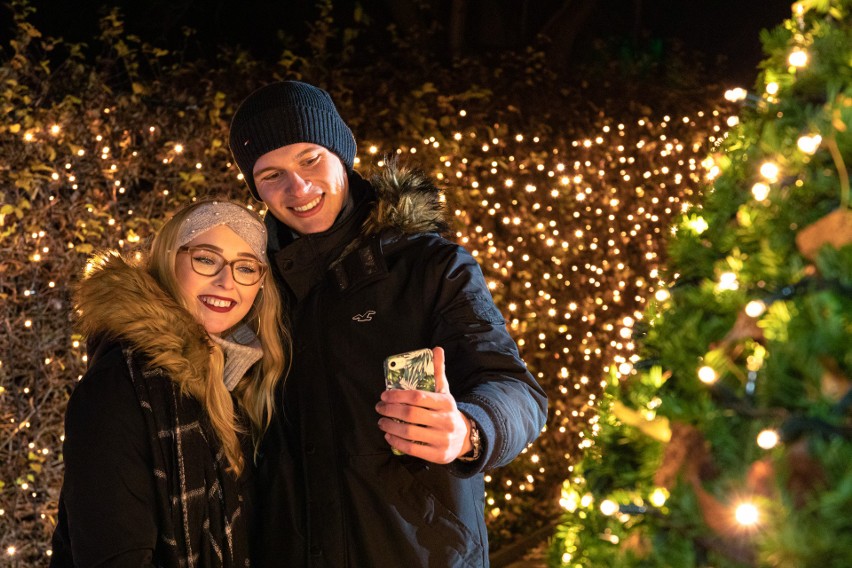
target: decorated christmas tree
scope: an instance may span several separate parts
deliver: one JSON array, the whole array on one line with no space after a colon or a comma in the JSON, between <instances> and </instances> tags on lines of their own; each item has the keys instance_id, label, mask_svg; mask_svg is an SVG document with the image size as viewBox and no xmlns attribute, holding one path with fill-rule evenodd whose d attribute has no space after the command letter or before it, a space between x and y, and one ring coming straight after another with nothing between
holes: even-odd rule
<instances>
[{"instance_id":1,"label":"decorated christmas tree","mask_svg":"<svg viewBox=\"0 0 852 568\"><path fill-rule=\"evenodd\" d=\"M852 0L803 0L792 5L792 18L762 36L765 54L753 93L733 88L725 97L743 104L739 120L729 121L730 131L705 163L708 179L701 202L687 210L671 230L667 266L650 307L635 323L625 322L638 346L632 360L613 367L597 424L593 424L594 444L563 492L564 517L551 548L551 564L564 566L723 567L747 566L808 567L852 566L852 393L852 218L848 169L852 154Z\"/></svg>"}]
</instances>

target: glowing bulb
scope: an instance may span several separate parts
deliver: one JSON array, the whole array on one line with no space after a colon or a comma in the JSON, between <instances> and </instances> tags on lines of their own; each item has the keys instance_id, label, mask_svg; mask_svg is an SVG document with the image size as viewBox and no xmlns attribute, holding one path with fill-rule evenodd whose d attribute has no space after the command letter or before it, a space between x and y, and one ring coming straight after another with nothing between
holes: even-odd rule
<instances>
[{"instance_id":1,"label":"glowing bulb","mask_svg":"<svg viewBox=\"0 0 852 568\"><path fill-rule=\"evenodd\" d=\"M698 216L694 218L687 221L686 226L692 230L695 234L700 235L710 227L703 217Z\"/></svg>"},{"instance_id":2,"label":"glowing bulb","mask_svg":"<svg viewBox=\"0 0 852 568\"><path fill-rule=\"evenodd\" d=\"M759 513L757 507L751 503L746 502L738 505L735 511L735 517L738 523L744 526L753 526L759 522Z\"/></svg>"},{"instance_id":3,"label":"glowing bulb","mask_svg":"<svg viewBox=\"0 0 852 568\"><path fill-rule=\"evenodd\" d=\"M797 68L801 68L806 66L808 62L808 56L807 52L799 48L795 48L790 54L788 58L788 63L792 66Z\"/></svg>"},{"instance_id":4,"label":"glowing bulb","mask_svg":"<svg viewBox=\"0 0 852 568\"><path fill-rule=\"evenodd\" d=\"M777 164L770 162L764 162L760 167L760 174L766 179L771 182L777 181L780 170Z\"/></svg>"},{"instance_id":5,"label":"glowing bulb","mask_svg":"<svg viewBox=\"0 0 852 568\"><path fill-rule=\"evenodd\" d=\"M667 491L661 488L656 488L652 493L649 498L652 505L656 507L662 507L665 503L667 499Z\"/></svg>"},{"instance_id":6,"label":"glowing bulb","mask_svg":"<svg viewBox=\"0 0 852 568\"><path fill-rule=\"evenodd\" d=\"M738 87L733 89L727 90L724 95L725 99L732 102L737 102L745 99L747 95L747 91L742 88Z\"/></svg>"},{"instance_id":7,"label":"glowing bulb","mask_svg":"<svg viewBox=\"0 0 852 568\"><path fill-rule=\"evenodd\" d=\"M174 147L174 151L177 153L182 153L184 149L184 146L181 144L176 144Z\"/></svg>"},{"instance_id":8,"label":"glowing bulb","mask_svg":"<svg viewBox=\"0 0 852 568\"><path fill-rule=\"evenodd\" d=\"M661 290L657 290L654 296L657 301L659 302L663 302L669 299L670 298L670 294L667 290L663 289L659 289Z\"/></svg>"},{"instance_id":9,"label":"glowing bulb","mask_svg":"<svg viewBox=\"0 0 852 568\"><path fill-rule=\"evenodd\" d=\"M798 139L797 144L800 150L808 155L812 155L816 152L820 145L822 140L821 136L817 134L812 136L803 136Z\"/></svg>"},{"instance_id":10,"label":"glowing bulb","mask_svg":"<svg viewBox=\"0 0 852 568\"><path fill-rule=\"evenodd\" d=\"M748 303L745 308L745 312L749 317L756 318L763 314L766 310L766 306L764 302L759 300L753 300Z\"/></svg>"},{"instance_id":11,"label":"glowing bulb","mask_svg":"<svg viewBox=\"0 0 852 568\"><path fill-rule=\"evenodd\" d=\"M601 502L600 507L601 512L606 516L610 516L618 512L619 508L618 504L608 499Z\"/></svg>"},{"instance_id":12,"label":"glowing bulb","mask_svg":"<svg viewBox=\"0 0 852 568\"><path fill-rule=\"evenodd\" d=\"M740 121L738 116L732 116L728 118L726 122L729 127L733 127L739 124Z\"/></svg>"},{"instance_id":13,"label":"glowing bulb","mask_svg":"<svg viewBox=\"0 0 852 568\"><path fill-rule=\"evenodd\" d=\"M773 95L777 94L779 90L779 86L777 82L771 82L766 85L766 90L767 94L772 95Z\"/></svg>"},{"instance_id":14,"label":"glowing bulb","mask_svg":"<svg viewBox=\"0 0 852 568\"><path fill-rule=\"evenodd\" d=\"M718 376L716 372L712 367L708 366L702 366L698 371L698 377L700 381L706 384L713 384L718 380Z\"/></svg>"},{"instance_id":15,"label":"glowing bulb","mask_svg":"<svg viewBox=\"0 0 852 568\"><path fill-rule=\"evenodd\" d=\"M759 447L768 450L774 447L779 443L780 439L778 433L774 430L769 429L765 429L759 433L756 440Z\"/></svg>"},{"instance_id":16,"label":"glowing bulb","mask_svg":"<svg viewBox=\"0 0 852 568\"><path fill-rule=\"evenodd\" d=\"M735 273L731 272L725 272L720 275L719 283L717 286L717 290L721 291L730 290L738 290L738 283L737 278Z\"/></svg>"},{"instance_id":17,"label":"glowing bulb","mask_svg":"<svg viewBox=\"0 0 852 568\"><path fill-rule=\"evenodd\" d=\"M752 188L752 192L756 200L760 201L764 201L768 196L770 189L768 185L761 182L759 182L754 184Z\"/></svg>"}]
</instances>

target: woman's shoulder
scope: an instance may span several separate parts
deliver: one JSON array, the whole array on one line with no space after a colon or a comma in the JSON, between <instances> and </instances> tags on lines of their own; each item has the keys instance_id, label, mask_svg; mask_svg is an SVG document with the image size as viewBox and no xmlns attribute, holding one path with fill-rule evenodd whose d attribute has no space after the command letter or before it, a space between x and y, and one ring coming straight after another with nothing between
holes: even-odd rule
<instances>
[{"instance_id":1,"label":"woman's shoulder","mask_svg":"<svg viewBox=\"0 0 852 568\"><path fill-rule=\"evenodd\" d=\"M112 423L137 424L136 418L141 419L140 413L131 411L139 408L139 403L131 378L130 367L133 363L131 353L121 341L107 340L97 345L91 352L89 367L71 393L66 414L66 428L79 420L97 422L106 427Z\"/></svg>"}]
</instances>

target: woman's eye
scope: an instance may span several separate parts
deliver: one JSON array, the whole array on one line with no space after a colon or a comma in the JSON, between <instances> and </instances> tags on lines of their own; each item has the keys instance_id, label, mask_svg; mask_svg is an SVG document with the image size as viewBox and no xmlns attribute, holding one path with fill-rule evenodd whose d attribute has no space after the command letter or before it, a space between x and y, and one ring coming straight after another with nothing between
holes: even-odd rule
<instances>
[{"instance_id":1,"label":"woman's eye","mask_svg":"<svg viewBox=\"0 0 852 568\"><path fill-rule=\"evenodd\" d=\"M311 166L317 163L320 159L320 155L318 154L305 159L305 165L307 166Z\"/></svg>"},{"instance_id":2,"label":"woman's eye","mask_svg":"<svg viewBox=\"0 0 852 568\"><path fill-rule=\"evenodd\" d=\"M193 256L193 261L204 264L214 265L216 263L214 258L212 256L203 254L197 254Z\"/></svg>"},{"instance_id":3,"label":"woman's eye","mask_svg":"<svg viewBox=\"0 0 852 568\"><path fill-rule=\"evenodd\" d=\"M263 177L262 182L266 182L273 181L281 177L279 172L273 172Z\"/></svg>"},{"instance_id":4,"label":"woman's eye","mask_svg":"<svg viewBox=\"0 0 852 568\"><path fill-rule=\"evenodd\" d=\"M246 274L254 274L258 272L258 268L251 264L241 264L237 266L237 270Z\"/></svg>"}]
</instances>

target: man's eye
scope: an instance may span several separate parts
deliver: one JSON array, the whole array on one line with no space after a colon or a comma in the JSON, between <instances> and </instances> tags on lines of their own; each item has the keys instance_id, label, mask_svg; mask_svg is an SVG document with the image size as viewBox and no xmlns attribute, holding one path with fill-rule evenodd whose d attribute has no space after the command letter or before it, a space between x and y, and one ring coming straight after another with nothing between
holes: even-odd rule
<instances>
[{"instance_id":1,"label":"man's eye","mask_svg":"<svg viewBox=\"0 0 852 568\"><path fill-rule=\"evenodd\" d=\"M280 178L281 176L280 172L272 172L262 178L261 181L262 182L274 181Z\"/></svg>"},{"instance_id":2,"label":"man's eye","mask_svg":"<svg viewBox=\"0 0 852 568\"><path fill-rule=\"evenodd\" d=\"M321 156L318 154L313 156L309 157L305 160L305 165L307 166L311 166L315 164L319 161Z\"/></svg>"}]
</instances>

